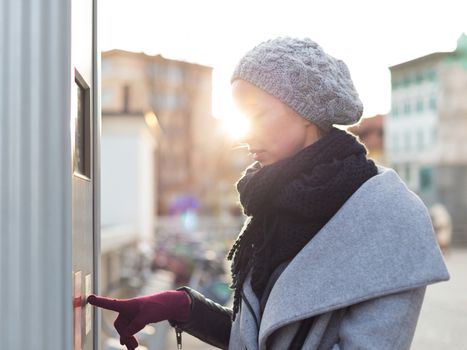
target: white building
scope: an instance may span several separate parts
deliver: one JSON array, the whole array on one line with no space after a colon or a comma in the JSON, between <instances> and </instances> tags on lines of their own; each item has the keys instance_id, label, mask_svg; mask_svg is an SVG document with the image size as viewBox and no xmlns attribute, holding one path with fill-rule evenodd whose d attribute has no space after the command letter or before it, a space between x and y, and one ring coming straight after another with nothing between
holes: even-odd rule
<instances>
[{"instance_id":1,"label":"white building","mask_svg":"<svg viewBox=\"0 0 467 350\"><path fill-rule=\"evenodd\" d=\"M122 226L132 227L138 234L138 239L148 241L153 240L154 216L156 199L155 180L155 160L157 128L157 121L154 113L148 113L144 116L104 115L102 119L101 162L101 224L103 228Z\"/></svg>"},{"instance_id":2,"label":"white building","mask_svg":"<svg viewBox=\"0 0 467 350\"><path fill-rule=\"evenodd\" d=\"M459 39L456 51L435 53L390 67L392 82L392 106L391 111L385 120L385 150L388 164L398 172L412 190L418 193L428 206L439 201L446 205L453 216L454 224L454 242L467 244L467 223L466 219L467 203L464 199L467 194L467 181L459 181L467 176L467 37L464 33Z\"/></svg>"}]
</instances>

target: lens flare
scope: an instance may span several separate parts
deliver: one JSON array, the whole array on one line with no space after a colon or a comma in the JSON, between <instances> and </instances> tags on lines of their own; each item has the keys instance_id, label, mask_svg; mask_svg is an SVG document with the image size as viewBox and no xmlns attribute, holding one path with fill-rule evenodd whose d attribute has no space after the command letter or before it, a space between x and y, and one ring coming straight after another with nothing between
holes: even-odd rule
<instances>
[{"instance_id":1,"label":"lens flare","mask_svg":"<svg viewBox=\"0 0 467 350\"><path fill-rule=\"evenodd\" d=\"M229 116L224 118L222 127L224 131L231 139L236 140L240 139L246 135L249 129L249 124L247 118L240 113L234 113Z\"/></svg>"}]
</instances>

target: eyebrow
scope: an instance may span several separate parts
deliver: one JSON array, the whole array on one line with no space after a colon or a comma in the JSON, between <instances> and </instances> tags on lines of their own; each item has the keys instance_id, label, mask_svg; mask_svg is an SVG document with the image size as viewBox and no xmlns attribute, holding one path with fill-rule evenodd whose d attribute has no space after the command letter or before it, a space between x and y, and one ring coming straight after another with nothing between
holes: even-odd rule
<instances>
[{"instance_id":1,"label":"eyebrow","mask_svg":"<svg viewBox=\"0 0 467 350\"><path fill-rule=\"evenodd\" d=\"M268 110L269 109L267 105L256 102L253 102L245 106L244 111L247 112L252 112L255 114L262 113Z\"/></svg>"}]
</instances>

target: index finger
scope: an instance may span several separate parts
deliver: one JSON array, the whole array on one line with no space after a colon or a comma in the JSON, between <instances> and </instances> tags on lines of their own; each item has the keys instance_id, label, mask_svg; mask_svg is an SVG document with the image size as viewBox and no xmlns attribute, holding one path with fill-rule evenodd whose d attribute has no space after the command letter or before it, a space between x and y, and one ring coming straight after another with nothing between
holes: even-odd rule
<instances>
[{"instance_id":1,"label":"index finger","mask_svg":"<svg viewBox=\"0 0 467 350\"><path fill-rule=\"evenodd\" d=\"M92 305L117 312L119 312L123 311L123 306L124 302L122 300L111 298L102 297L91 294L87 299L88 302Z\"/></svg>"}]
</instances>

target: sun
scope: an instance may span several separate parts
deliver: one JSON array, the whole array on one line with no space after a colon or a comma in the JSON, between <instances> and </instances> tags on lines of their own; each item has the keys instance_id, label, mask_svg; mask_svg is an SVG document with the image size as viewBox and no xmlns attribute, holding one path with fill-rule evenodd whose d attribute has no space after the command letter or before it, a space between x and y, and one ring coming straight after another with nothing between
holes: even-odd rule
<instances>
[{"instance_id":1,"label":"sun","mask_svg":"<svg viewBox=\"0 0 467 350\"><path fill-rule=\"evenodd\" d=\"M222 134L235 143L237 142L241 142L241 138L246 135L249 129L249 124L246 117L238 108L235 104L231 94L231 85L224 82L228 81L230 73L221 72L215 68L213 78L213 89L212 108L213 116L220 121Z\"/></svg>"},{"instance_id":2,"label":"sun","mask_svg":"<svg viewBox=\"0 0 467 350\"><path fill-rule=\"evenodd\" d=\"M222 119L222 128L226 135L233 140L237 141L241 139L247 134L249 128L248 121L244 115L237 111L234 111L223 118Z\"/></svg>"}]
</instances>

